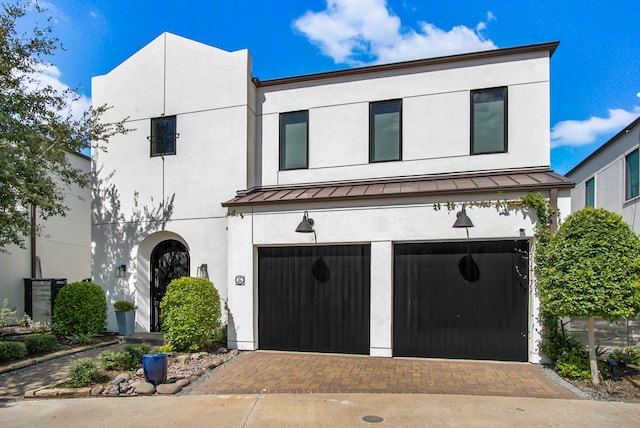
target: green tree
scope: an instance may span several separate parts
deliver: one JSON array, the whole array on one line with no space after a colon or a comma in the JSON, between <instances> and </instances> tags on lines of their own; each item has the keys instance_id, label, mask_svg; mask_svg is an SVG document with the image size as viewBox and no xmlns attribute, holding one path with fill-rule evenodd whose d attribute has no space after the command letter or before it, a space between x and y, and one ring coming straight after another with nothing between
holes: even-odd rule
<instances>
[{"instance_id":1,"label":"green tree","mask_svg":"<svg viewBox=\"0 0 640 428\"><path fill-rule=\"evenodd\" d=\"M54 65L49 61L60 45L46 19L44 27L34 23L32 30L23 33L19 31L21 20L46 16L36 2L17 0L11 3L3 3L0 9L0 253L9 243L24 247L25 239L33 233L40 234L40 230L32 230L29 210L36 205L43 220L52 216L64 216L67 210L64 201L65 190L72 184L87 186L89 179L88 175L70 165L66 157L66 152L79 152L92 146L103 148L110 136L126 132L124 120L116 123L104 123L99 119L108 107L103 106L85 111L81 117L74 117L71 112L71 105L80 98L74 89L60 90L50 85L43 85L37 75Z\"/></svg>"},{"instance_id":2,"label":"green tree","mask_svg":"<svg viewBox=\"0 0 640 428\"><path fill-rule=\"evenodd\" d=\"M587 207L569 216L552 237L545 252L546 261L539 274L538 288L542 310L556 316L588 317L588 339L590 364L593 384L599 383L593 324L594 317L606 318L612 321L635 317L640 313L640 239L622 219L619 215L605 210Z\"/></svg>"}]
</instances>

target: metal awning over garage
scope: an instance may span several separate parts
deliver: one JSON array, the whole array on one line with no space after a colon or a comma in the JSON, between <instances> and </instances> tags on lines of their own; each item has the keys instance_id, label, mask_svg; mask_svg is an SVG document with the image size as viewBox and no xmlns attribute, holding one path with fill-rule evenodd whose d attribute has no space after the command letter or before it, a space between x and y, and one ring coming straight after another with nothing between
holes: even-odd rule
<instances>
[{"instance_id":1,"label":"metal awning over garage","mask_svg":"<svg viewBox=\"0 0 640 428\"><path fill-rule=\"evenodd\" d=\"M259 205L366 200L370 199L420 197L443 195L519 191L523 192L573 188L574 183L567 178L549 170L520 170L515 171L474 174L460 174L372 180L351 181L289 186L277 186L246 190L238 192L236 197L223 203L222 207L237 207Z\"/></svg>"}]
</instances>

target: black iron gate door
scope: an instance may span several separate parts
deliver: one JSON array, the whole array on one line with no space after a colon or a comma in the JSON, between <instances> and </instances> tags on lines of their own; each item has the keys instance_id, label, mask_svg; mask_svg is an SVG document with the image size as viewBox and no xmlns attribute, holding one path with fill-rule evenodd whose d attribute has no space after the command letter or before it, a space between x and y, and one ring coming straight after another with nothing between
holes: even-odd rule
<instances>
[{"instance_id":1,"label":"black iron gate door","mask_svg":"<svg viewBox=\"0 0 640 428\"><path fill-rule=\"evenodd\" d=\"M323 246L258 248L259 328L259 348L264 349L369 354L370 337L370 246L365 245Z\"/></svg>"},{"instance_id":2,"label":"black iron gate door","mask_svg":"<svg viewBox=\"0 0 640 428\"><path fill-rule=\"evenodd\" d=\"M160 303L165 295L170 282L174 279L189 275L190 271L190 261L189 252L183 244L175 240L166 240L157 245L152 252L151 257L151 269L152 273L151 284L151 332L161 331L160 312L161 314Z\"/></svg>"},{"instance_id":3,"label":"black iron gate door","mask_svg":"<svg viewBox=\"0 0 640 428\"><path fill-rule=\"evenodd\" d=\"M529 271L528 256L529 246L527 240L505 241L395 244L393 352L395 356L409 356L528 361L528 275Z\"/></svg>"}]
</instances>

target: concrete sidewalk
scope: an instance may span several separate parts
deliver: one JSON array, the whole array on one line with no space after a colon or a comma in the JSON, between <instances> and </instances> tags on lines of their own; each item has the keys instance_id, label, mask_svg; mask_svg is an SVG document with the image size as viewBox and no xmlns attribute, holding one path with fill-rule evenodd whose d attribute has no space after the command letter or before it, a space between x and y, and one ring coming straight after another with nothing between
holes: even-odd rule
<instances>
[{"instance_id":1,"label":"concrete sidewalk","mask_svg":"<svg viewBox=\"0 0 640 428\"><path fill-rule=\"evenodd\" d=\"M0 419L5 427L32 427L36 426L61 427L89 426L94 427L149 427L153 426L200 427L361 427L370 425L400 427L528 427L532 426L577 427L625 427L640 426L640 404L634 404L580 400L416 394L295 394L139 397L131 399L107 398L55 400L27 400L0 404ZM362 420L367 416L377 416L384 420L373 425Z\"/></svg>"}]
</instances>

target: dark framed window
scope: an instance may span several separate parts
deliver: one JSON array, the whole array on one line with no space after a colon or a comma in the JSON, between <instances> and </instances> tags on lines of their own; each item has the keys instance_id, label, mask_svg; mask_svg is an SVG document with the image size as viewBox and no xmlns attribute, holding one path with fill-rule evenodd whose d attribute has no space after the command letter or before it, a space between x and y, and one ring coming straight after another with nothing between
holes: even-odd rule
<instances>
[{"instance_id":1,"label":"dark framed window","mask_svg":"<svg viewBox=\"0 0 640 428\"><path fill-rule=\"evenodd\" d=\"M591 207L595 207L595 177L593 177L586 181L585 186L585 206Z\"/></svg>"},{"instance_id":2,"label":"dark framed window","mask_svg":"<svg viewBox=\"0 0 640 428\"><path fill-rule=\"evenodd\" d=\"M626 156L625 161L625 199L628 200L640 195L640 163L639 150L637 149Z\"/></svg>"},{"instance_id":3,"label":"dark framed window","mask_svg":"<svg viewBox=\"0 0 640 428\"><path fill-rule=\"evenodd\" d=\"M471 91L471 154L501 153L507 151L507 87L480 90Z\"/></svg>"},{"instance_id":4,"label":"dark framed window","mask_svg":"<svg viewBox=\"0 0 640 428\"><path fill-rule=\"evenodd\" d=\"M176 116L167 116L151 119L151 134L150 141L151 145L150 152L152 157L155 156L176 155L176 141L177 137L176 128Z\"/></svg>"},{"instance_id":5,"label":"dark framed window","mask_svg":"<svg viewBox=\"0 0 640 428\"><path fill-rule=\"evenodd\" d=\"M280 170L303 169L308 167L308 111L293 112L280 114Z\"/></svg>"},{"instance_id":6,"label":"dark framed window","mask_svg":"<svg viewBox=\"0 0 640 428\"><path fill-rule=\"evenodd\" d=\"M402 146L402 127L401 110L402 104L401 100L391 100L387 101L370 103L370 162L380 162L401 160Z\"/></svg>"}]
</instances>

